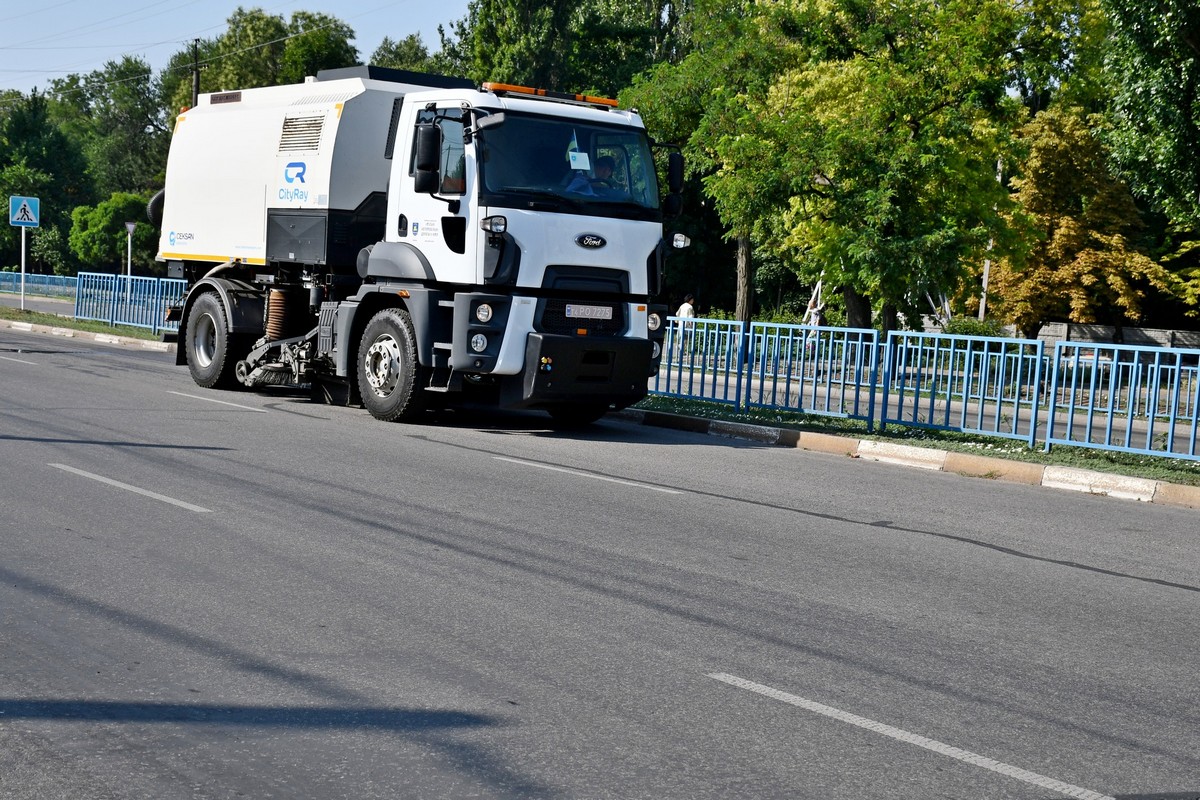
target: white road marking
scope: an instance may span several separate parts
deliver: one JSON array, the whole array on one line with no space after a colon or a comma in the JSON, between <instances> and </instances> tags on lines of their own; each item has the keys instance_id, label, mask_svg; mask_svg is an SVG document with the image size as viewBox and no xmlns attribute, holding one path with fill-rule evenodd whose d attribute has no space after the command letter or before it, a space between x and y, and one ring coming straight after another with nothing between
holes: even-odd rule
<instances>
[{"instance_id":1,"label":"white road marking","mask_svg":"<svg viewBox=\"0 0 1200 800\"><path fill-rule=\"evenodd\" d=\"M25 360L10 357L0 356L0 360L3 360L30 365L38 365L37 363Z\"/></svg>"},{"instance_id":2,"label":"white road marking","mask_svg":"<svg viewBox=\"0 0 1200 800\"><path fill-rule=\"evenodd\" d=\"M183 397L221 404L259 413L270 413L267 410L258 408L250 407L212 398L173 391L168 391L168 393Z\"/></svg>"},{"instance_id":3,"label":"white road marking","mask_svg":"<svg viewBox=\"0 0 1200 800\"><path fill-rule=\"evenodd\" d=\"M725 673L710 673L710 678L778 700L824 716L927 749L934 752L1038 786L1079 800L1116 800L1113 797L1060 781L913 733L843 711L823 704Z\"/></svg>"},{"instance_id":4,"label":"white road marking","mask_svg":"<svg viewBox=\"0 0 1200 800\"><path fill-rule=\"evenodd\" d=\"M211 513L210 509L198 506L144 489L127 484L102 476L91 473L63 464L51 463L49 466L100 482L112 486L132 492L198 513Z\"/></svg>"},{"instance_id":5,"label":"white road marking","mask_svg":"<svg viewBox=\"0 0 1200 800\"><path fill-rule=\"evenodd\" d=\"M670 494L682 494L682 492L652 485L597 475L585 472L528 461L498 456L493 456L494 459L516 464L598 480Z\"/></svg>"}]
</instances>

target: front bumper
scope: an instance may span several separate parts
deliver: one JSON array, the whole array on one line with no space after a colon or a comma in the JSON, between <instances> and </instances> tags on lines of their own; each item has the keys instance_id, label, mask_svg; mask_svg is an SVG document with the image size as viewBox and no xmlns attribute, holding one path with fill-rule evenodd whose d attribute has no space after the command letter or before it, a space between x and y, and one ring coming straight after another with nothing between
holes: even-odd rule
<instances>
[{"instance_id":1,"label":"front bumper","mask_svg":"<svg viewBox=\"0 0 1200 800\"><path fill-rule=\"evenodd\" d=\"M594 404L604 403L623 408L645 398L652 361L652 343L647 339L579 337L530 332L526 339L525 368L521 373L506 379L502 384L501 405L515 408L539 408L570 402Z\"/></svg>"}]
</instances>

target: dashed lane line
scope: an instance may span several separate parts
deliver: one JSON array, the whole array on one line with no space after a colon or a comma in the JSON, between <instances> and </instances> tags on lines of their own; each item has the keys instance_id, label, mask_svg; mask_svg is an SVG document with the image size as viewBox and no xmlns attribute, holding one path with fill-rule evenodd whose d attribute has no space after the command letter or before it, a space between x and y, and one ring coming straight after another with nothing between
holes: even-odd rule
<instances>
[{"instance_id":1,"label":"dashed lane line","mask_svg":"<svg viewBox=\"0 0 1200 800\"><path fill-rule=\"evenodd\" d=\"M205 508L118 481L103 476L88 472L64 464L52 463L48 466L58 469L108 485L128 491L198 513L211 513L211 509Z\"/></svg>"},{"instance_id":2,"label":"dashed lane line","mask_svg":"<svg viewBox=\"0 0 1200 800\"><path fill-rule=\"evenodd\" d=\"M1116 800L1113 797L1051 778L968 751L907 731L866 718L758 683L724 673L709 673L709 677L735 687L754 692L806 710L904 742L912 744L942 755L1032 784L1080 800Z\"/></svg>"}]
</instances>

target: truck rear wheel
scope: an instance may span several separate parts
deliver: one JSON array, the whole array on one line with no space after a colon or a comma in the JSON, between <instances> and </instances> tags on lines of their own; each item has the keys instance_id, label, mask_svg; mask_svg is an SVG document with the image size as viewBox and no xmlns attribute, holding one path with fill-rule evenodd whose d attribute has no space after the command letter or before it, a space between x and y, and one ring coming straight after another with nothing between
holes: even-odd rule
<instances>
[{"instance_id":1,"label":"truck rear wheel","mask_svg":"<svg viewBox=\"0 0 1200 800\"><path fill-rule=\"evenodd\" d=\"M358 383L363 404L374 417L383 421L394 421L411 419L423 410L417 376L421 374L416 349L416 338L408 312L401 309L389 308L378 312L367 325L360 343L357 360Z\"/></svg>"},{"instance_id":2,"label":"truck rear wheel","mask_svg":"<svg viewBox=\"0 0 1200 800\"><path fill-rule=\"evenodd\" d=\"M189 370L196 384L205 388L231 388L237 386L235 368L240 354L234 351L243 338L228 333L225 310L218 296L211 291L198 297L189 314L184 343Z\"/></svg>"}]
</instances>

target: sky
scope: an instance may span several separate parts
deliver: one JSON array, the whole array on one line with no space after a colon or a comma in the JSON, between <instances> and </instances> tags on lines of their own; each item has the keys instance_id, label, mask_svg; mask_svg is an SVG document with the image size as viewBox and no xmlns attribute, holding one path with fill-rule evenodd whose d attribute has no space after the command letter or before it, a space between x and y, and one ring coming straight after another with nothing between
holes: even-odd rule
<instances>
[{"instance_id":1,"label":"sky","mask_svg":"<svg viewBox=\"0 0 1200 800\"><path fill-rule=\"evenodd\" d=\"M27 94L35 87L45 90L53 79L73 73L86 74L126 55L140 56L157 72L165 67L173 53L188 47L194 38L215 38L226 29L225 21L238 7L255 8L289 19L294 11L324 13L339 18L356 32L355 44L361 61L366 61L386 35L396 41L417 32L431 53L441 45L436 30L465 16L468 0L292 0L285 2L239 0L7 0L0 7L0 90L15 89Z\"/></svg>"}]
</instances>

